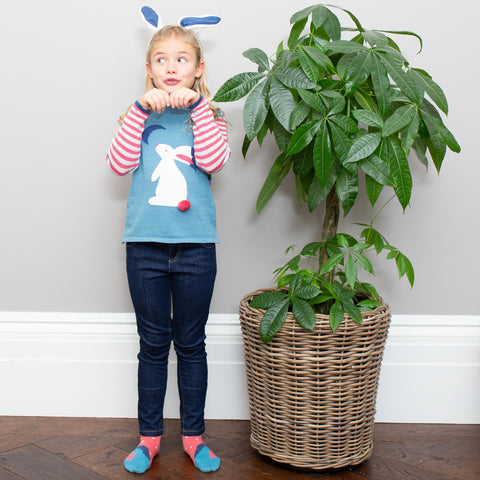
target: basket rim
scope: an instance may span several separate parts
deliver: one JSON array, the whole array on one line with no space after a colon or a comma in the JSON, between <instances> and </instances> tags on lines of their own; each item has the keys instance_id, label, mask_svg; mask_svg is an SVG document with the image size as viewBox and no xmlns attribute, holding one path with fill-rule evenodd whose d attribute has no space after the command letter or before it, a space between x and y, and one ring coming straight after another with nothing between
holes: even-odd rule
<instances>
[{"instance_id":1,"label":"basket rim","mask_svg":"<svg viewBox=\"0 0 480 480\"><path fill-rule=\"evenodd\" d=\"M258 289L246 294L241 298L240 303L240 308L247 308L253 312L263 313L267 310L264 309L258 309L251 306L250 303L253 298L263 293L286 290L273 287L267 287ZM387 302L386 304L380 296L380 302L383 304L373 310L361 312L363 318L366 318L378 315L384 312L390 311L390 306ZM330 316L326 314L316 313L316 317L319 319L323 319L328 320ZM293 318L293 314L290 310L286 318ZM348 314L344 313L344 317L351 318Z\"/></svg>"}]
</instances>

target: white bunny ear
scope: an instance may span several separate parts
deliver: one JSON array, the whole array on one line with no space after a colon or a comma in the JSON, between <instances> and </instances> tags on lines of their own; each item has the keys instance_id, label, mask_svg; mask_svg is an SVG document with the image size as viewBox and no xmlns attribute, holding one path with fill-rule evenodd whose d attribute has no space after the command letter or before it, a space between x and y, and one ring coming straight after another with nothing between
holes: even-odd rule
<instances>
[{"instance_id":1,"label":"white bunny ear","mask_svg":"<svg viewBox=\"0 0 480 480\"><path fill-rule=\"evenodd\" d=\"M191 28L211 26L218 24L221 20L221 17L209 15L194 17L190 16L181 18L178 24L184 28Z\"/></svg>"},{"instance_id":2,"label":"white bunny ear","mask_svg":"<svg viewBox=\"0 0 480 480\"><path fill-rule=\"evenodd\" d=\"M140 11L141 11L142 17L147 24L151 29L155 31L159 29L163 26L161 20L160 16L150 7L146 6L143 6Z\"/></svg>"}]
</instances>

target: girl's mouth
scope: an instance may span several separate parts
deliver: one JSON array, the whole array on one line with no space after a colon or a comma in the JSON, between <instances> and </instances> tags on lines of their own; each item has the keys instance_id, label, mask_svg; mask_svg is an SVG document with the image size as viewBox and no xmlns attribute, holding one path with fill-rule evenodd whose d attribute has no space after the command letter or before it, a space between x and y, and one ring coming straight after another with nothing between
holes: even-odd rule
<instances>
[{"instance_id":1,"label":"girl's mouth","mask_svg":"<svg viewBox=\"0 0 480 480\"><path fill-rule=\"evenodd\" d=\"M166 79L164 83L168 85L173 86L179 83L179 80L175 79L173 79L169 78L171 79Z\"/></svg>"}]
</instances>

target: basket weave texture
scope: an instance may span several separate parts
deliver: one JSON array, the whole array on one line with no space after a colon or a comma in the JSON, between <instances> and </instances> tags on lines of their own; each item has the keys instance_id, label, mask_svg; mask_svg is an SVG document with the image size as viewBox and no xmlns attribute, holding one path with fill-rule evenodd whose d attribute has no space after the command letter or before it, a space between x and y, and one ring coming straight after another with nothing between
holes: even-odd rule
<instances>
[{"instance_id":1,"label":"basket weave texture","mask_svg":"<svg viewBox=\"0 0 480 480\"><path fill-rule=\"evenodd\" d=\"M376 399L381 362L391 317L390 307L386 304L373 311L363 313L363 325L358 325L350 319L344 320L335 333L331 332L328 316L318 314L316 327L313 332L303 329L289 313L285 323L268 345L262 342L259 335L259 327L264 311L252 308L248 305L254 297L268 290L258 290L245 296L240 303L240 318L244 347L251 425L251 444L254 449L276 461L296 467L317 470L333 469L359 464L371 455L373 446L373 429Z\"/></svg>"}]
</instances>

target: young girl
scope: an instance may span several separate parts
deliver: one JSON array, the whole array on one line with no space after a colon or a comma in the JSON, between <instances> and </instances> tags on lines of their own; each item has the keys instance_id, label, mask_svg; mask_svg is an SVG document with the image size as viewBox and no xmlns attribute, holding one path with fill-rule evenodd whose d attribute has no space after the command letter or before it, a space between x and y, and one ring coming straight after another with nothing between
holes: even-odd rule
<instances>
[{"instance_id":1,"label":"young girl","mask_svg":"<svg viewBox=\"0 0 480 480\"><path fill-rule=\"evenodd\" d=\"M207 385L207 367L205 347L205 328L216 275L215 245L218 241L216 231L215 208L210 187L210 174L219 171L231 155L227 140L226 123L220 112L213 110L208 101L209 94L205 79L205 66L199 42L192 32L177 26L165 26L154 35L147 51L146 74L146 91L124 116L121 126L108 151L107 162L115 173L123 175L133 171L123 240L126 244L127 276L140 339L138 374L138 416L141 439L139 446L124 460L125 469L139 474L150 468L153 458L158 454L163 427L163 409L167 378L167 368L170 345L173 340L178 362L177 377L180 400L181 430L184 450L202 472L216 471L221 462L203 442L205 401Z\"/></svg>"}]
</instances>

